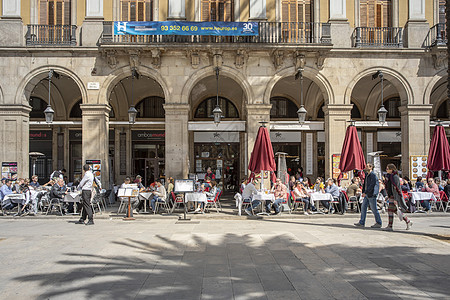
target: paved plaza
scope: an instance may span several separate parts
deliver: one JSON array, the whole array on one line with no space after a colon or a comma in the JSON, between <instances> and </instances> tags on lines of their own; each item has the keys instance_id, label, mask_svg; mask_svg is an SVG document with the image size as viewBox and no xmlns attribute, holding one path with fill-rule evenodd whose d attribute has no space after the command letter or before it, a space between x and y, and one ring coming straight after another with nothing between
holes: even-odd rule
<instances>
[{"instance_id":1,"label":"paved plaza","mask_svg":"<svg viewBox=\"0 0 450 300\"><path fill-rule=\"evenodd\" d=\"M355 228L352 224L358 220L349 216L338 218L323 216L315 216L308 218L282 218L198 219L182 224L174 218L145 218L130 222L110 218L97 219L95 226L76 225L71 218L34 219L28 218L0 218L0 249L2 260L0 283L0 299L277 299L381 299L394 298L411 299L450 299L449 281L450 275L450 245L449 240L450 216L436 215L413 216L413 231L404 231L404 224L394 220L394 232ZM368 215L367 225L372 225L372 216ZM383 214L383 222L387 222L387 216Z\"/></svg>"}]
</instances>

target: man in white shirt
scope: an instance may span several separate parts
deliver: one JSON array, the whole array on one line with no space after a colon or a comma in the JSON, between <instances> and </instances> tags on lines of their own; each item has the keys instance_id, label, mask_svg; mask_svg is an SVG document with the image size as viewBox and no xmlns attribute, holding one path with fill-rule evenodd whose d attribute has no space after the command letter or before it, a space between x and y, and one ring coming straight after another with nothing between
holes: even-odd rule
<instances>
[{"instance_id":1,"label":"man in white shirt","mask_svg":"<svg viewBox=\"0 0 450 300\"><path fill-rule=\"evenodd\" d=\"M155 212L156 206L156 202L165 202L166 200L167 195L165 187L162 185L160 180L158 178L156 181L156 191L152 192L154 196L153 197L151 201L151 207L153 211L154 212Z\"/></svg>"},{"instance_id":2,"label":"man in white shirt","mask_svg":"<svg viewBox=\"0 0 450 300\"><path fill-rule=\"evenodd\" d=\"M260 201L258 200L252 201L253 195L258 193L256 192L258 192L254 184L255 184L255 180L249 182L245 187L242 194L243 202L251 202L251 205L253 209L257 207L260 203ZM252 214L251 209L252 208L248 208L244 211L249 215L251 215Z\"/></svg>"},{"instance_id":3,"label":"man in white shirt","mask_svg":"<svg viewBox=\"0 0 450 300\"><path fill-rule=\"evenodd\" d=\"M83 208L82 213L81 219L75 223L77 224L94 225L93 218L93 214L91 205L91 201L92 189L94 180L94 176L91 170L90 171L90 166L86 164L83 168L85 172L84 176L82 180L78 186L77 189L82 191L81 199L81 203ZM88 217L88 222L85 224L86 217Z\"/></svg>"}]
</instances>

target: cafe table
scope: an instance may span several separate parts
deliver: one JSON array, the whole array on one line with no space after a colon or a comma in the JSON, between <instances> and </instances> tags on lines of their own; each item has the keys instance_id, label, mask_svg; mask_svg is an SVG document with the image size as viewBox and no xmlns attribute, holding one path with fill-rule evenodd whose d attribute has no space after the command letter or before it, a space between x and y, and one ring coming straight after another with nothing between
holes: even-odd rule
<instances>
[{"instance_id":1,"label":"cafe table","mask_svg":"<svg viewBox=\"0 0 450 300\"><path fill-rule=\"evenodd\" d=\"M271 201L272 203L275 202L275 197L273 193L269 193L261 192L261 191L256 194L253 195L252 201L257 200L261 201L262 203L261 212L256 215L269 215L264 209L266 201Z\"/></svg>"},{"instance_id":2,"label":"cafe table","mask_svg":"<svg viewBox=\"0 0 450 300\"><path fill-rule=\"evenodd\" d=\"M316 205L317 212L313 212L315 213L319 213L323 214L323 212L320 212L319 209L319 202L322 201L333 201L333 198L331 194L327 193L314 192L309 194L310 196L310 201L315 201L316 203L315 207Z\"/></svg>"},{"instance_id":3,"label":"cafe table","mask_svg":"<svg viewBox=\"0 0 450 300\"><path fill-rule=\"evenodd\" d=\"M143 200L144 200L144 213L147 213L147 201L149 201L152 196L153 198L153 193L151 192L142 192L140 193L139 194L138 199Z\"/></svg>"}]
</instances>

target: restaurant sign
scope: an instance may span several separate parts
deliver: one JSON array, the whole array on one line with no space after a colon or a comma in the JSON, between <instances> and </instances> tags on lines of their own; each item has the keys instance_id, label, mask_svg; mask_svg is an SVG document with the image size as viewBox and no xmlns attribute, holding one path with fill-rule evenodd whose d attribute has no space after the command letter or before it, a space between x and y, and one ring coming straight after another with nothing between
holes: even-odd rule
<instances>
[{"instance_id":1,"label":"restaurant sign","mask_svg":"<svg viewBox=\"0 0 450 300\"><path fill-rule=\"evenodd\" d=\"M29 139L32 140L42 140L40 141L47 140L52 140L52 131L50 130L30 130L29 133Z\"/></svg>"},{"instance_id":2,"label":"restaurant sign","mask_svg":"<svg viewBox=\"0 0 450 300\"><path fill-rule=\"evenodd\" d=\"M165 139L165 131L142 131L138 130L140 131L132 131L132 140L135 141L164 141Z\"/></svg>"}]
</instances>

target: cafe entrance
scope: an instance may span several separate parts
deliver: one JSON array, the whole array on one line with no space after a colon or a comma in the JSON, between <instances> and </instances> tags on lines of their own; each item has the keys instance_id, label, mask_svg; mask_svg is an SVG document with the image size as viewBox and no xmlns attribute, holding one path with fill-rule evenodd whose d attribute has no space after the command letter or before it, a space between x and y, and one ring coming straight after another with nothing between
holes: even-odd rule
<instances>
[{"instance_id":1,"label":"cafe entrance","mask_svg":"<svg viewBox=\"0 0 450 300\"><path fill-rule=\"evenodd\" d=\"M132 131L133 142L132 146L133 150L133 175L134 177L138 175L142 176L142 181L144 186L148 186L157 179L161 179L163 184L165 183L165 146L164 142L165 138L165 131Z\"/></svg>"}]
</instances>

